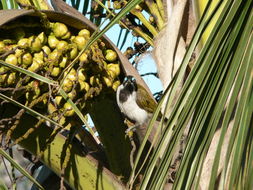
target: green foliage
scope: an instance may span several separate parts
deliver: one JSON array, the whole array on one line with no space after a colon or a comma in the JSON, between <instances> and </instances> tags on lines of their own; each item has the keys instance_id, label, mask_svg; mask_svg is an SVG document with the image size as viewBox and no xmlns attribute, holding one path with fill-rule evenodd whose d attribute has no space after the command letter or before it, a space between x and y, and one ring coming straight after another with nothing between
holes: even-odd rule
<instances>
[{"instance_id":1,"label":"green foliage","mask_svg":"<svg viewBox=\"0 0 253 190\"><path fill-rule=\"evenodd\" d=\"M194 36L188 48L181 66L177 73L166 90L154 115L142 144L136 157L135 163L129 181L129 187L134 188L136 180L143 169L144 173L139 189L162 189L167 182L169 172L176 149L184 134L185 128L189 129L185 147L173 185L173 189L199 189L204 162L212 140L216 133L217 129L221 129L211 173L210 179L204 179L209 181L209 189L215 189L218 175L220 189L251 189L253 185L253 149L252 121L253 105L253 45L252 27L253 23L252 0L228 0L214 28L196 61L192 70L178 96L177 87L182 82L187 65L206 28L222 5L222 0L218 4L211 16L206 15L209 5L200 21ZM130 1L117 11L111 11L110 7L105 5L105 1L94 3L95 9L91 11L91 1L84 1L83 7L80 0L71 0L71 5L87 16L89 13L91 20L99 26L93 34L80 54L86 50L104 34L115 25L119 23L128 30L121 29L121 34L126 31L124 35L119 36L117 47L121 39L123 45L132 30L152 45L156 34L164 27L164 17L159 18L153 26L149 25L144 17L138 13L132 12L141 1L137 0ZM148 138L162 105L166 101L167 108L171 110L169 117L159 124L163 130L160 138L156 137L152 143L154 149L147 152L144 148ZM0 61L0 65L7 66L45 83L58 86L60 94L70 103L80 119L87 125L86 121L81 112L60 87L58 83L36 74ZM58 126L54 121L0 93L0 98L10 102L25 109L29 113L37 118L42 118ZM226 152L226 158L220 174L218 170L222 153L222 147L227 137L229 142ZM1 0L0 9L17 9L16 1ZM142 24L134 27L121 20L130 16L134 15ZM151 4L145 12L163 16L163 12L157 12L157 7ZM115 160L109 160L114 166L114 171L120 171L128 165L126 164L119 169ZM96 180L96 167L91 166L92 180ZM109 175L103 174L107 182L117 180ZM60 140L55 142L61 147L66 147L65 140ZM110 134L105 136L101 134L111 146ZM52 150L60 154L63 149L57 149L52 144ZM146 155L145 163L140 163L141 155ZM33 5L40 9L39 1L34 1ZM67 70L71 69L77 62L76 58ZM117 152L113 152L111 159L117 157ZM77 158L88 163L88 159ZM76 188L80 188L72 181L72 185ZM22 169L12 161L16 168ZM230 137L225 135L231 130ZM29 179L34 180L30 176L24 173ZM100 119L94 112L94 118ZM106 17L95 17L102 14ZM109 19L109 23L101 27ZM101 128L102 133L107 130ZM58 172L62 168L57 166ZM124 177L128 177L127 170ZM72 155L78 155L75 151ZM141 164L141 168L136 167ZM173 103L176 98L177 102ZM110 123L107 118L106 122ZM116 188L107 186L112 189Z\"/></svg>"},{"instance_id":2,"label":"green foliage","mask_svg":"<svg viewBox=\"0 0 253 190\"><path fill-rule=\"evenodd\" d=\"M8 190L8 189L5 185L5 184L0 181L0 190Z\"/></svg>"},{"instance_id":3,"label":"green foliage","mask_svg":"<svg viewBox=\"0 0 253 190\"><path fill-rule=\"evenodd\" d=\"M252 23L253 25L251 5L253 1L249 0L247 1L228 1L225 6L208 40L197 59L191 72L184 85L165 125L165 129L155 148L155 151L151 154L151 158L147 161L148 166L141 184L141 189L161 189L166 182L169 170L175 151L176 146L179 142L187 125L189 125L189 130L186 145L176 178L173 184L173 189L198 189L199 183L204 161L211 142L217 129L221 127L221 134L219 140L219 144L217 149L209 183L209 189L213 189L218 175L218 169L221 152L221 147L224 142L225 135L230 127L233 133L229 137L229 145L226 151L226 161L220 177L220 183L221 187L243 189L249 185L251 174L248 173L252 167L250 164L252 151L250 148L253 140L251 135L252 129L252 80L252 56L253 50L252 45ZM205 29L215 12L209 18L204 14L192 41L188 49L181 67L172 84L171 90L166 92L169 96L167 104L168 108L172 106L172 101L175 97L177 85L183 79L182 74L185 70L191 54ZM219 9L222 1L220 1L215 11ZM228 125L232 122L232 126Z\"/></svg>"}]
</instances>

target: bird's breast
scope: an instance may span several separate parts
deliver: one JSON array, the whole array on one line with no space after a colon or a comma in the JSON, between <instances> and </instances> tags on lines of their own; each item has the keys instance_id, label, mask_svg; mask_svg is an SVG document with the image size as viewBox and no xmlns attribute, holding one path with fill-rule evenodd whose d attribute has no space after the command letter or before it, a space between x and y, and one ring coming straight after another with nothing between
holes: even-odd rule
<instances>
[{"instance_id":1,"label":"bird's breast","mask_svg":"<svg viewBox=\"0 0 253 190\"><path fill-rule=\"evenodd\" d=\"M136 100L134 95L133 94L129 96L125 102L119 104L119 106L122 112L131 120L135 122L137 123L135 124L141 125L145 123L147 121L148 117L148 113L143 109L142 109L137 105Z\"/></svg>"}]
</instances>

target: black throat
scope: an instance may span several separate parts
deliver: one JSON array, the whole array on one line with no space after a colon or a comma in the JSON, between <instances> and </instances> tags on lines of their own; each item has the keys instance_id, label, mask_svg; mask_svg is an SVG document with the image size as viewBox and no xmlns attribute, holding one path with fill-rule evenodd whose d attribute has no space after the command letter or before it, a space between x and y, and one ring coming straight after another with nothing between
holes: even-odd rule
<instances>
[{"instance_id":1,"label":"black throat","mask_svg":"<svg viewBox=\"0 0 253 190\"><path fill-rule=\"evenodd\" d=\"M123 102L127 101L128 97L135 91L137 91L137 85L138 84L134 83L130 82L132 83L127 83L124 87L124 88L120 90L119 97L120 102L125 103Z\"/></svg>"}]
</instances>

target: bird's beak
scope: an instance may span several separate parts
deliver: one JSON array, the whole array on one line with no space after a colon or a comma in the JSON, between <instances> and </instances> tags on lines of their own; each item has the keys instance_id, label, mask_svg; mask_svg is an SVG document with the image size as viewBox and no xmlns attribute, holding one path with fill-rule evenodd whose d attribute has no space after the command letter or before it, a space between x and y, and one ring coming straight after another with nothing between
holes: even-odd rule
<instances>
[{"instance_id":1,"label":"bird's beak","mask_svg":"<svg viewBox=\"0 0 253 190\"><path fill-rule=\"evenodd\" d=\"M123 85L124 83L124 86L130 85L128 84L131 84L131 80L130 79L126 79L128 80L124 81Z\"/></svg>"}]
</instances>

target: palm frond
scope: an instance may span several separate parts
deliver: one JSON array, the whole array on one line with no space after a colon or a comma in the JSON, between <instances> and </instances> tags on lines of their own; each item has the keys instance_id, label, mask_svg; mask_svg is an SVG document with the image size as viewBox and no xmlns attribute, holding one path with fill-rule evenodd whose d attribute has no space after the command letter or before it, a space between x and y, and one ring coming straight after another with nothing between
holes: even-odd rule
<instances>
[{"instance_id":1,"label":"palm frond","mask_svg":"<svg viewBox=\"0 0 253 190\"><path fill-rule=\"evenodd\" d=\"M252 137L249 137L250 127L252 124L252 106L250 106L252 99L252 63L252 47L248 44L252 44L252 20L251 1L228 1L225 5L219 18L208 40L202 50L190 74L183 87L166 124L166 128L153 153L147 163L148 165L141 184L141 189L161 189L167 181L167 177L176 147L182 137L185 128L189 125L189 131L186 145L180 165L173 185L173 189L190 189L193 187L197 188L199 184L205 158L212 140L218 127L222 130L213 168L210 182L209 189L213 189L218 174L219 160L222 143L235 109L233 129L230 139L230 143L227 149L227 157L221 179L224 186L230 189L235 186L242 187L248 178L248 174L243 172L251 170L242 164L245 160L250 159L247 155L251 155L251 151L248 146L252 141ZM167 106L171 107L172 100L175 98L177 84L182 80L181 74L185 71L185 67L189 61L189 57L200 39L206 27L221 5L221 0L210 17L204 14L183 61L171 90L169 96ZM162 152L165 147L165 153Z\"/></svg>"},{"instance_id":2,"label":"palm frond","mask_svg":"<svg viewBox=\"0 0 253 190\"><path fill-rule=\"evenodd\" d=\"M8 9L8 7L7 0L4 0L0 2L2 9L4 10Z\"/></svg>"}]
</instances>

